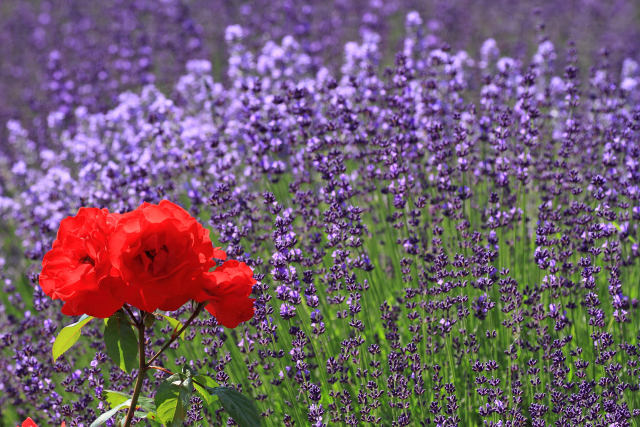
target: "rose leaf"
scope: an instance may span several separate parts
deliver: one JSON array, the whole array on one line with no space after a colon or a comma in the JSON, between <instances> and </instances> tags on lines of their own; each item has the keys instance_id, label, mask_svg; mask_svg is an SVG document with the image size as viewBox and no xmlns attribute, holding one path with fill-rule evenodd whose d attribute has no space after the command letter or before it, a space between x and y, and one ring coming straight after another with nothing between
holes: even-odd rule
<instances>
[{"instance_id":1,"label":"rose leaf","mask_svg":"<svg viewBox=\"0 0 640 427\"><path fill-rule=\"evenodd\" d=\"M253 427L261 425L261 417L254 403L251 399L234 389L227 387L215 387L209 390L212 394L217 395L223 407L236 422L242 427Z\"/></svg>"},{"instance_id":2,"label":"rose leaf","mask_svg":"<svg viewBox=\"0 0 640 427\"><path fill-rule=\"evenodd\" d=\"M161 383L157 390L155 397L156 412L156 416L159 421L168 426L182 426L190 401L193 390L191 378L190 376L178 373L171 376Z\"/></svg>"},{"instance_id":3,"label":"rose leaf","mask_svg":"<svg viewBox=\"0 0 640 427\"><path fill-rule=\"evenodd\" d=\"M108 319L104 332L104 337L107 353L116 365L129 374L137 366L138 344L136 334L127 318L122 311L118 311Z\"/></svg>"},{"instance_id":4,"label":"rose leaf","mask_svg":"<svg viewBox=\"0 0 640 427\"><path fill-rule=\"evenodd\" d=\"M63 328L54 341L52 349L53 359L54 362L65 352L75 344L80 336L82 327L94 318L94 317L86 315L82 315L78 321Z\"/></svg>"}]
</instances>

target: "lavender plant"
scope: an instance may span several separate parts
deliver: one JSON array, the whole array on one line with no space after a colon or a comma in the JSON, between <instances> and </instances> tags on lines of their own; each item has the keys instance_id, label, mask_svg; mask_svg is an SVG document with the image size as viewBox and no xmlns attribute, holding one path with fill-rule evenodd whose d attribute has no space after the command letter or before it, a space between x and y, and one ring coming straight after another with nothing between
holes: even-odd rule
<instances>
[{"instance_id":1,"label":"lavender plant","mask_svg":"<svg viewBox=\"0 0 640 427\"><path fill-rule=\"evenodd\" d=\"M228 73L223 81L214 80L210 61L191 60L169 96L153 85L121 94L114 108L94 114L82 106L73 110L73 126L59 112L48 115L46 131L56 149L43 149L19 121L10 121L0 169L4 290L0 312L0 419L12 425L28 416L43 423L87 424L111 406L105 389L130 393L135 376L108 364L102 339L90 340L51 363L51 341L63 323L58 308L36 287L40 259L49 248L59 221L84 205L106 207L113 212L127 212L143 201L176 200L208 225L229 257L246 262L257 273L255 318L233 330L224 329L212 318L197 318L182 340L175 341L155 363L173 372L190 359L193 369L255 398L266 425L632 425L640 414L638 371L638 252L640 125L639 64L630 57L617 62L606 49L585 69L574 44L556 45L540 27L533 55L500 55L500 43L488 38L475 51L456 50L435 35L418 11L406 14L404 38L391 66L385 67L384 39L374 26L363 26L359 41L346 43L338 68L326 63L294 35L270 40L257 50L250 29L236 25L225 28ZM209 403L193 397L186 423L222 425L235 423L223 410L205 411ZM161 346L172 326L156 323L145 332L152 344ZM159 370L142 383L143 395L150 396L166 375ZM103 331L87 324L86 336L99 338ZM185 318L190 314L180 310L170 315Z\"/></svg>"},{"instance_id":2,"label":"lavender plant","mask_svg":"<svg viewBox=\"0 0 640 427\"><path fill-rule=\"evenodd\" d=\"M212 62L214 74L224 80L227 54L223 31L227 26L241 22L247 33L246 44L252 50L258 50L266 43L292 34L309 57L315 70L325 66L338 71L344 42L356 40L362 28L379 33L382 62L391 64L403 38L403 21L407 11L416 10L425 18L424 31L429 31L431 43L445 41L455 48L477 50L484 39L499 37L503 51L520 56L530 53L537 43L535 27L540 22L547 27L552 39L562 43L569 39L576 40L589 59L601 45L610 47L616 64L626 57L638 57L638 5L632 1L602 2L572 1L563 2L511 1L492 2L490 7L479 1L351 0L329 1L308 0L304 2L252 0L248 1L190 0L137 1L108 0L90 3L77 0L64 1L4 0L0 8L0 116L3 125L8 119L20 120L38 145L50 148L57 146L57 141L46 133L48 113L59 112L69 128L73 123L73 110L81 105L92 112L102 112L117 105L119 93L152 83L167 91L174 85L189 59L206 58ZM6 139L5 127L0 125L0 138ZM532 19L534 9L538 16Z\"/></svg>"}]
</instances>

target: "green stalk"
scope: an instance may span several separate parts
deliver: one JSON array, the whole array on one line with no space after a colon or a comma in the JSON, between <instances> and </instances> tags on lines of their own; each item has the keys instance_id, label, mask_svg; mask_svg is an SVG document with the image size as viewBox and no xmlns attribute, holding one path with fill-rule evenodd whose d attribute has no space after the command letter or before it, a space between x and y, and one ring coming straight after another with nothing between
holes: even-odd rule
<instances>
[{"instance_id":1,"label":"green stalk","mask_svg":"<svg viewBox=\"0 0 640 427\"><path fill-rule=\"evenodd\" d=\"M128 410L124 425L124 427L129 427L133 418L135 411L137 402L141 391L144 378L147 368L145 361L145 330L144 319L145 315L141 315L139 321L137 322L138 336L139 364L139 370L133 394L131 400L131 404Z\"/></svg>"}]
</instances>

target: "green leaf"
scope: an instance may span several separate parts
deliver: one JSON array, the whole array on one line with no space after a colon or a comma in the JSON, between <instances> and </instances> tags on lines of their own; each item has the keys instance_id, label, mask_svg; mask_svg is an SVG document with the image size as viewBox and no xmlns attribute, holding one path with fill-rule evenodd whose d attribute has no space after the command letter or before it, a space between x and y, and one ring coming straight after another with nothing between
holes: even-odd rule
<instances>
[{"instance_id":1,"label":"green leaf","mask_svg":"<svg viewBox=\"0 0 640 427\"><path fill-rule=\"evenodd\" d=\"M156 422L152 423L152 425L162 425L157 422L157 416L154 412L141 412L137 411L133 414L136 418L147 419L147 420L156 421Z\"/></svg>"},{"instance_id":2,"label":"green leaf","mask_svg":"<svg viewBox=\"0 0 640 427\"><path fill-rule=\"evenodd\" d=\"M212 413L216 408L212 408L216 395L223 407L238 424L243 427L252 427L261 425L261 417L252 399L232 388L226 387L218 387L216 381L205 375L193 375L194 387Z\"/></svg>"},{"instance_id":3,"label":"green leaf","mask_svg":"<svg viewBox=\"0 0 640 427\"><path fill-rule=\"evenodd\" d=\"M146 411L150 413L155 413L156 409L156 407L153 399L148 397L139 396L136 409L140 409Z\"/></svg>"},{"instance_id":4,"label":"green leaf","mask_svg":"<svg viewBox=\"0 0 640 427\"><path fill-rule=\"evenodd\" d=\"M126 401L131 399L132 396L117 391L109 390L105 390L106 398L107 401L112 408ZM155 405L153 399L149 398L150 397L139 396L136 406L136 409L140 409L149 412L155 412Z\"/></svg>"},{"instance_id":5,"label":"green leaf","mask_svg":"<svg viewBox=\"0 0 640 427\"><path fill-rule=\"evenodd\" d=\"M167 315L160 313L155 313L165 318L171 325L174 329L172 335L180 329L183 325L179 320L171 317ZM186 333L186 329L180 334L180 338L184 340L185 335Z\"/></svg>"},{"instance_id":6,"label":"green leaf","mask_svg":"<svg viewBox=\"0 0 640 427\"><path fill-rule=\"evenodd\" d=\"M204 386L208 388L214 388L218 386L218 383L210 377L205 375L195 375L193 378L194 381L196 381Z\"/></svg>"},{"instance_id":7,"label":"green leaf","mask_svg":"<svg viewBox=\"0 0 640 427\"><path fill-rule=\"evenodd\" d=\"M251 399L234 389L227 387L216 387L208 390L213 394L217 395L223 407L236 422L242 427L253 427L261 425L261 417L254 403Z\"/></svg>"},{"instance_id":8,"label":"green leaf","mask_svg":"<svg viewBox=\"0 0 640 427\"><path fill-rule=\"evenodd\" d=\"M163 423L168 425L185 418L186 413L186 409L182 404L180 397L180 387L169 383L162 383L158 389L155 398L158 419Z\"/></svg>"},{"instance_id":9,"label":"green leaf","mask_svg":"<svg viewBox=\"0 0 640 427\"><path fill-rule=\"evenodd\" d=\"M186 375L181 373L177 373L168 378L159 386L155 397L156 413L157 419L164 424L171 426L181 426L186 415L193 389L190 375Z\"/></svg>"},{"instance_id":10,"label":"green leaf","mask_svg":"<svg viewBox=\"0 0 640 427\"><path fill-rule=\"evenodd\" d=\"M103 424L112 417L120 410L124 408L128 408L131 404L131 399L127 399L127 400L123 402L106 412L102 414L95 420L93 422L89 427L95 427L99 426Z\"/></svg>"},{"instance_id":11,"label":"green leaf","mask_svg":"<svg viewBox=\"0 0 640 427\"><path fill-rule=\"evenodd\" d=\"M204 401L207 407L211 405L215 400L214 396L210 394L209 389L214 388L218 385L213 379L207 376L203 375L197 375L193 377L193 384L195 389Z\"/></svg>"},{"instance_id":12,"label":"green leaf","mask_svg":"<svg viewBox=\"0 0 640 427\"><path fill-rule=\"evenodd\" d=\"M75 344L80 336L82 327L94 318L94 317L86 315L82 315L78 321L63 328L56 338L52 348L53 360L54 362L65 352Z\"/></svg>"},{"instance_id":13,"label":"green leaf","mask_svg":"<svg viewBox=\"0 0 640 427\"><path fill-rule=\"evenodd\" d=\"M193 379L193 377L195 372L191 367L187 365L183 365L181 370L182 374L188 378Z\"/></svg>"},{"instance_id":14,"label":"green leaf","mask_svg":"<svg viewBox=\"0 0 640 427\"><path fill-rule=\"evenodd\" d=\"M211 406L214 401L214 396L211 395L206 388L203 387L196 383L194 383L194 387L196 391L200 396L203 400L205 404L207 407Z\"/></svg>"},{"instance_id":15,"label":"green leaf","mask_svg":"<svg viewBox=\"0 0 640 427\"><path fill-rule=\"evenodd\" d=\"M123 370L128 373L137 366L138 344L136 335L126 316L122 311L118 311L109 318L105 327L104 336L107 353L114 362L117 365Z\"/></svg>"},{"instance_id":16,"label":"green leaf","mask_svg":"<svg viewBox=\"0 0 640 427\"><path fill-rule=\"evenodd\" d=\"M105 390L106 400L111 408L113 408L130 399L131 399L131 396L117 391L109 390Z\"/></svg>"}]
</instances>

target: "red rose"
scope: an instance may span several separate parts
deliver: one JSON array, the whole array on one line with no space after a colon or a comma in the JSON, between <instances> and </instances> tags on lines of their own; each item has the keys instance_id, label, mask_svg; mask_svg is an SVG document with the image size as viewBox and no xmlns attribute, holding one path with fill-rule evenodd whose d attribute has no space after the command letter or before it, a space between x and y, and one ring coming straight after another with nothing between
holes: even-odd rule
<instances>
[{"instance_id":1,"label":"red rose","mask_svg":"<svg viewBox=\"0 0 640 427\"><path fill-rule=\"evenodd\" d=\"M29 417L27 417L23 422L21 425L15 426L18 427L38 427L34 420ZM63 421L60 427L66 427L66 425L65 421Z\"/></svg>"},{"instance_id":2,"label":"red rose","mask_svg":"<svg viewBox=\"0 0 640 427\"><path fill-rule=\"evenodd\" d=\"M109 250L112 264L127 285L118 289L123 292L118 295L128 303L145 311L152 312L157 309L172 311L177 309L198 294L202 284L202 275L215 265L213 258L214 250L209 236L209 232L183 209L165 199L157 205L144 203L134 211L121 215L110 239Z\"/></svg>"},{"instance_id":3,"label":"red rose","mask_svg":"<svg viewBox=\"0 0 640 427\"><path fill-rule=\"evenodd\" d=\"M164 199L157 205L144 203L135 210L121 215L108 213L107 209L81 208L76 216L63 219L53 249L44 256L40 283L45 293L55 299L62 299L65 303L61 312L68 315L88 314L97 317L109 317L125 303L150 313L158 309L170 311L176 310L191 299L208 303L206 308L222 325L232 328L254 316L253 300L249 296L256 281L250 266L234 260L225 262L212 272L208 272L215 264L213 257L223 261L227 255L219 248L214 248L209 237L209 232L182 208Z\"/></svg>"},{"instance_id":4,"label":"red rose","mask_svg":"<svg viewBox=\"0 0 640 427\"><path fill-rule=\"evenodd\" d=\"M27 417L23 422L21 426L16 426L19 427L38 427L36 423L29 417Z\"/></svg>"},{"instance_id":5,"label":"red rose","mask_svg":"<svg viewBox=\"0 0 640 427\"><path fill-rule=\"evenodd\" d=\"M197 302L209 302L205 309L216 318L219 323L228 328L235 328L239 323L250 320L254 314L254 298L248 298L256 281L253 277L253 272L249 266L244 263L233 260L225 262L214 271L204 274L205 279L203 288L197 298Z\"/></svg>"},{"instance_id":6,"label":"red rose","mask_svg":"<svg viewBox=\"0 0 640 427\"><path fill-rule=\"evenodd\" d=\"M66 218L61 221L57 236L50 251L43 257L43 268L38 281L44 292L52 298L64 301L62 313L68 315L79 315L84 314L104 318L109 317L123 305L124 300L116 297L116 288L123 285L117 274L112 270L108 252L108 237L117 219L117 214L110 214L106 209L88 208L80 208L76 216Z\"/></svg>"}]
</instances>

